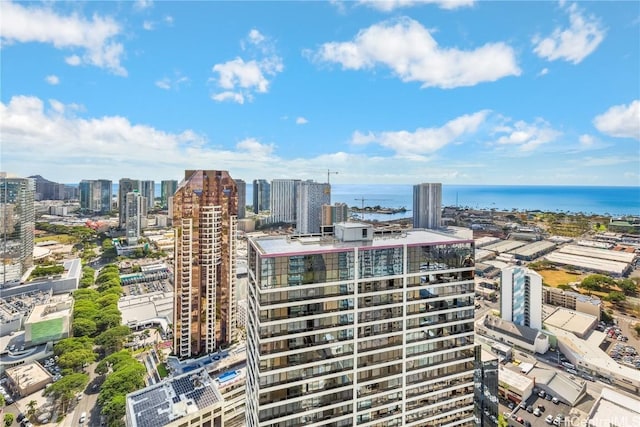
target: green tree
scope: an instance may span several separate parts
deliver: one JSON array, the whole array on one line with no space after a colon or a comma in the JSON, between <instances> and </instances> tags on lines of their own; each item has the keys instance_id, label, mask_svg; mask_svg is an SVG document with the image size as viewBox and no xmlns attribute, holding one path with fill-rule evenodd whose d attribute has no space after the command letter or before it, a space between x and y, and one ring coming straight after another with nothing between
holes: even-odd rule
<instances>
[{"instance_id":1,"label":"green tree","mask_svg":"<svg viewBox=\"0 0 640 427\"><path fill-rule=\"evenodd\" d=\"M616 291L612 291L607 294L604 298L605 300L616 303L619 302L623 301L626 299L625 295L621 292Z\"/></svg>"},{"instance_id":2,"label":"green tree","mask_svg":"<svg viewBox=\"0 0 640 427\"><path fill-rule=\"evenodd\" d=\"M637 284L633 279L626 278L619 281L618 282L618 286L622 291L625 295L632 295L636 294L638 285Z\"/></svg>"},{"instance_id":3,"label":"green tree","mask_svg":"<svg viewBox=\"0 0 640 427\"><path fill-rule=\"evenodd\" d=\"M45 390L44 394L48 396L52 396L55 400L59 401L62 407L62 411L65 412L69 402L74 398L75 394L85 388L89 379L88 375L83 373L71 373L70 375L65 375L59 380L55 382Z\"/></svg>"},{"instance_id":4,"label":"green tree","mask_svg":"<svg viewBox=\"0 0 640 427\"><path fill-rule=\"evenodd\" d=\"M117 308L109 308L98 311L94 318L97 328L98 332L103 332L109 329L109 328L113 328L121 324L122 316L120 312Z\"/></svg>"},{"instance_id":5,"label":"green tree","mask_svg":"<svg viewBox=\"0 0 640 427\"><path fill-rule=\"evenodd\" d=\"M54 347L54 354L58 356L67 353L82 349L90 351L93 349L93 339L86 337L71 337L60 340Z\"/></svg>"},{"instance_id":6,"label":"green tree","mask_svg":"<svg viewBox=\"0 0 640 427\"><path fill-rule=\"evenodd\" d=\"M6 403L5 400L4 396L0 394L0 407L4 407Z\"/></svg>"},{"instance_id":7,"label":"green tree","mask_svg":"<svg viewBox=\"0 0 640 427\"><path fill-rule=\"evenodd\" d=\"M607 276L599 274L594 274L588 276L581 281L580 287L586 290L591 291L601 291L608 292L611 286L615 286L616 284L615 280Z\"/></svg>"},{"instance_id":8,"label":"green tree","mask_svg":"<svg viewBox=\"0 0 640 427\"><path fill-rule=\"evenodd\" d=\"M107 355L120 351L123 347L123 344L131 334L130 330L127 326L121 325L106 330L96 337L95 343L101 346Z\"/></svg>"},{"instance_id":9,"label":"green tree","mask_svg":"<svg viewBox=\"0 0 640 427\"><path fill-rule=\"evenodd\" d=\"M90 350L82 349L78 349L73 351L62 354L59 358L58 363L62 369L70 369L74 371L81 371L85 365L95 361L96 356L94 352Z\"/></svg>"},{"instance_id":10,"label":"green tree","mask_svg":"<svg viewBox=\"0 0 640 427\"><path fill-rule=\"evenodd\" d=\"M117 304L119 300L119 295L111 293L106 293L100 297L96 300L96 302L101 308L105 308L108 306L116 306L117 308Z\"/></svg>"},{"instance_id":11,"label":"green tree","mask_svg":"<svg viewBox=\"0 0 640 427\"><path fill-rule=\"evenodd\" d=\"M79 318L74 320L72 326L73 330L73 334L75 337L88 336L92 336L96 333L97 329L96 323L92 320L87 318Z\"/></svg>"},{"instance_id":12,"label":"green tree","mask_svg":"<svg viewBox=\"0 0 640 427\"><path fill-rule=\"evenodd\" d=\"M10 413L6 413L4 416L4 424L6 427L10 427L12 424L14 420L14 415Z\"/></svg>"},{"instance_id":13,"label":"green tree","mask_svg":"<svg viewBox=\"0 0 640 427\"><path fill-rule=\"evenodd\" d=\"M125 415L126 409L126 399L125 395L120 394L115 396L103 405L101 413L107 418L107 422L111 425L115 422L120 421Z\"/></svg>"},{"instance_id":14,"label":"green tree","mask_svg":"<svg viewBox=\"0 0 640 427\"><path fill-rule=\"evenodd\" d=\"M37 409L37 401L35 400L31 400L26 404L27 409L27 413L26 414L27 418L31 419L35 416Z\"/></svg>"}]
</instances>

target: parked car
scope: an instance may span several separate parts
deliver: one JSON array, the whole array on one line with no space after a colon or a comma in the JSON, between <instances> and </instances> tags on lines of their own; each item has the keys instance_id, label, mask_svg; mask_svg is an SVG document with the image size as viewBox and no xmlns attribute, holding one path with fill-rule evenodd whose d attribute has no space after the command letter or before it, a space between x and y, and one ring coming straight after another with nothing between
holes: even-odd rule
<instances>
[{"instance_id":1,"label":"parked car","mask_svg":"<svg viewBox=\"0 0 640 427\"><path fill-rule=\"evenodd\" d=\"M534 415L538 417L540 417L542 414L541 410L539 408L535 408L533 412Z\"/></svg>"},{"instance_id":2,"label":"parked car","mask_svg":"<svg viewBox=\"0 0 640 427\"><path fill-rule=\"evenodd\" d=\"M553 415L549 414L545 419L545 420L548 424L552 424L554 420L554 419Z\"/></svg>"},{"instance_id":3,"label":"parked car","mask_svg":"<svg viewBox=\"0 0 640 427\"><path fill-rule=\"evenodd\" d=\"M553 397L552 402L555 404L559 404L559 399L557 397Z\"/></svg>"}]
</instances>

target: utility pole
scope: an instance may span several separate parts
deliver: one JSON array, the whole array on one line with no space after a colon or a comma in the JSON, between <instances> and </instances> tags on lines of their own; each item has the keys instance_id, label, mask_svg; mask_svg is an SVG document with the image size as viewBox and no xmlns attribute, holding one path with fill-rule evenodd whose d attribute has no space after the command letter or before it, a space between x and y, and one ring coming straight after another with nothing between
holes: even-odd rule
<instances>
[{"instance_id":1,"label":"utility pole","mask_svg":"<svg viewBox=\"0 0 640 427\"><path fill-rule=\"evenodd\" d=\"M337 174L340 172L336 171L332 171L328 169L327 170L327 183L330 184L330 175L333 174Z\"/></svg>"}]
</instances>

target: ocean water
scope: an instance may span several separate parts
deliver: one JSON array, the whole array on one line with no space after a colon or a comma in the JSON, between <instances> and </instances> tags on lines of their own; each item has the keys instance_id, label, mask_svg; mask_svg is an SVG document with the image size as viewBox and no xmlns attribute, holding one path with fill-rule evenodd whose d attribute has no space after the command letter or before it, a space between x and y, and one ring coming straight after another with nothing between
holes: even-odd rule
<instances>
[{"instance_id":1,"label":"ocean water","mask_svg":"<svg viewBox=\"0 0 640 427\"><path fill-rule=\"evenodd\" d=\"M607 214L611 216L640 215L640 187L562 186L519 186L497 185L443 185L442 206L457 206L478 209L515 210L538 210L552 212L564 212L594 214ZM390 215L382 214L368 214L365 219L391 220L412 216L412 184L403 185L387 184L375 185L332 184L332 203L338 202L357 207L378 205L383 207L396 208L406 207L407 213ZM248 183L246 196L247 204L252 204L252 185ZM155 183L155 196L160 198L160 183ZM117 194L118 184L114 183L114 194Z\"/></svg>"},{"instance_id":2,"label":"ocean water","mask_svg":"<svg viewBox=\"0 0 640 427\"><path fill-rule=\"evenodd\" d=\"M457 206L478 209L515 210L537 210L553 212L564 212L594 214L607 214L611 216L640 215L640 187L598 187L576 186L494 186L469 185L443 185L442 194L442 206ZM345 203L349 206L362 207L364 198L364 206L377 206L396 208L405 207L408 211L403 214L385 215L367 215L365 219L395 219L412 216L413 185L366 185L332 184L332 203ZM252 189L247 185L247 200L249 204L252 199Z\"/></svg>"}]
</instances>

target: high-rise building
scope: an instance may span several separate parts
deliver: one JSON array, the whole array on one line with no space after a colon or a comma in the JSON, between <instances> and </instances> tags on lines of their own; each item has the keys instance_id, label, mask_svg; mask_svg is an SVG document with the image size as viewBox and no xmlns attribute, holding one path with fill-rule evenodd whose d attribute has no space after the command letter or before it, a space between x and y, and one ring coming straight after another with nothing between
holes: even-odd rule
<instances>
[{"instance_id":1,"label":"high-rise building","mask_svg":"<svg viewBox=\"0 0 640 427\"><path fill-rule=\"evenodd\" d=\"M348 207L346 203L336 203L333 205L322 205L322 226L331 226L336 223L345 222L348 220Z\"/></svg>"},{"instance_id":2,"label":"high-rise building","mask_svg":"<svg viewBox=\"0 0 640 427\"><path fill-rule=\"evenodd\" d=\"M475 396L474 400L475 408L474 414L475 420L475 426L482 427L497 427L497 421L499 414L499 397L498 393L499 385L498 377L499 367L499 362L497 356L482 349L481 345L477 345L475 349L475 369L474 376Z\"/></svg>"},{"instance_id":3,"label":"high-rise building","mask_svg":"<svg viewBox=\"0 0 640 427\"><path fill-rule=\"evenodd\" d=\"M135 190L140 191L140 181L127 178L123 178L119 180L118 197L119 226L120 229L125 229L126 225L126 195L131 192Z\"/></svg>"},{"instance_id":4,"label":"high-rise building","mask_svg":"<svg viewBox=\"0 0 640 427\"><path fill-rule=\"evenodd\" d=\"M33 264L34 233L35 227L35 211L34 207L35 189L34 179L27 178L11 177L4 173L0 173L0 230L2 237L0 252L1 257L0 272L0 283L18 280Z\"/></svg>"},{"instance_id":5,"label":"high-rise building","mask_svg":"<svg viewBox=\"0 0 640 427\"><path fill-rule=\"evenodd\" d=\"M254 213L258 213L262 211L266 211L270 209L270 183L263 179L258 179L253 181L253 203Z\"/></svg>"},{"instance_id":6,"label":"high-rise building","mask_svg":"<svg viewBox=\"0 0 640 427\"><path fill-rule=\"evenodd\" d=\"M35 175L27 177L34 179L35 183L35 200L64 200L65 196L65 185L48 180L39 175Z\"/></svg>"},{"instance_id":7,"label":"high-rise building","mask_svg":"<svg viewBox=\"0 0 640 427\"><path fill-rule=\"evenodd\" d=\"M358 223L336 223L334 239L288 236L248 237L249 276L247 330L247 423L248 427L321 425L326 426L355 426L361 424L380 426L474 425L474 292L473 241L470 234L463 236L425 230L398 231L398 235L376 234L372 226Z\"/></svg>"},{"instance_id":8,"label":"high-rise building","mask_svg":"<svg viewBox=\"0 0 640 427\"><path fill-rule=\"evenodd\" d=\"M296 207L297 187L301 181L298 179L275 179L271 181L271 198L270 202L271 210L271 218L274 223L296 223Z\"/></svg>"},{"instance_id":9,"label":"high-rise building","mask_svg":"<svg viewBox=\"0 0 640 427\"><path fill-rule=\"evenodd\" d=\"M529 327L533 329L542 330L542 276L536 272L527 268L519 266L510 266L502 269L501 282L501 318L517 325Z\"/></svg>"},{"instance_id":10,"label":"high-rise building","mask_svg":"<svg viewBox=\"0 0 640 427\"><path fill-rule=\"evenodd\" d=\"M220 346L234 341L236 303L235 299L237 231L237 208L238 198L236 184L227 171L205 170L188 170L173 197L173 222L175 235L174 296L174 353L181 358L215 352Z\"/></svg>"},{"instance_id":11,"label":"high-rise building","mask_svg":"<svg viewBox=\"0 0 640 427\"><path fill-rule=\"evenodd\" d=\"M300 181L297 188L296 207L296 231L301 234L320 233L322 218L322 206L331 203L331 189L330 184L311 181Z\"/></svg>"},{"instance_id":12,"label":"high-rise building","mask_svg":"<svg viewBox=\"0 0 640 427\"><path fill-rule=\"evenodd\" d=\"M246 217L246 181L239 179L235 179L236 184L238 191L238 219L242 219Z\"/></svg>"},{"instance_id":13,"label":"high-rise building","mask_svg":"<svg viewBox=\"0 0 640 427\"><path fill-rule=\"evenodd\" d=\"M161 205L162 209L168 209L169 205L169 197L172 197L176 191L177 187L177 180L162 180L161 183Z\"/></svg>"},{"instance_id":14,"label":"high-rise building","mask_svg":"<svg viewBox=\"0 0 640 427\"><path fill-rule=\"evenodd\" d=\"M144 180L140 182L140 189L139 191L145 199L146 203L146 211L153 210L155 206L155 184L153 180Z\"/></svg>"},{"instance_id":15,"label":"high-rise building","mask_svg":"<svg viewBox=\"0 0 640 427\"><path fill-rule=\"evenodd\" d=\"M134 191L126 194L126 208L125 210L126 214L125 221L126 237L129 245L134 245L138 243L138 241L142 234L143 223L146 222L146 199L138 191Z\"/></svg>"},{"instance_id":16,"label":"high-rise building","mask_svg":"<svg viewBox=\"0 0 640 427\"><path fill-rule=\"evenodd\" d=\"M80 199L80 207L83 212L99 214L106 214L112 210L112 181L108 180L82 180L79 185Z\"/></svg>"},{"instance_id":17,"label":"high-rise building","mask_svg":"<svg viewBox=\"0 0 640 427\"><path fill-rule=\"evenodd\" d=\"M441 227L442 203L442 183L424 183L413 186L413 228L437 229Z\"/></svg>"}]
</instances>

